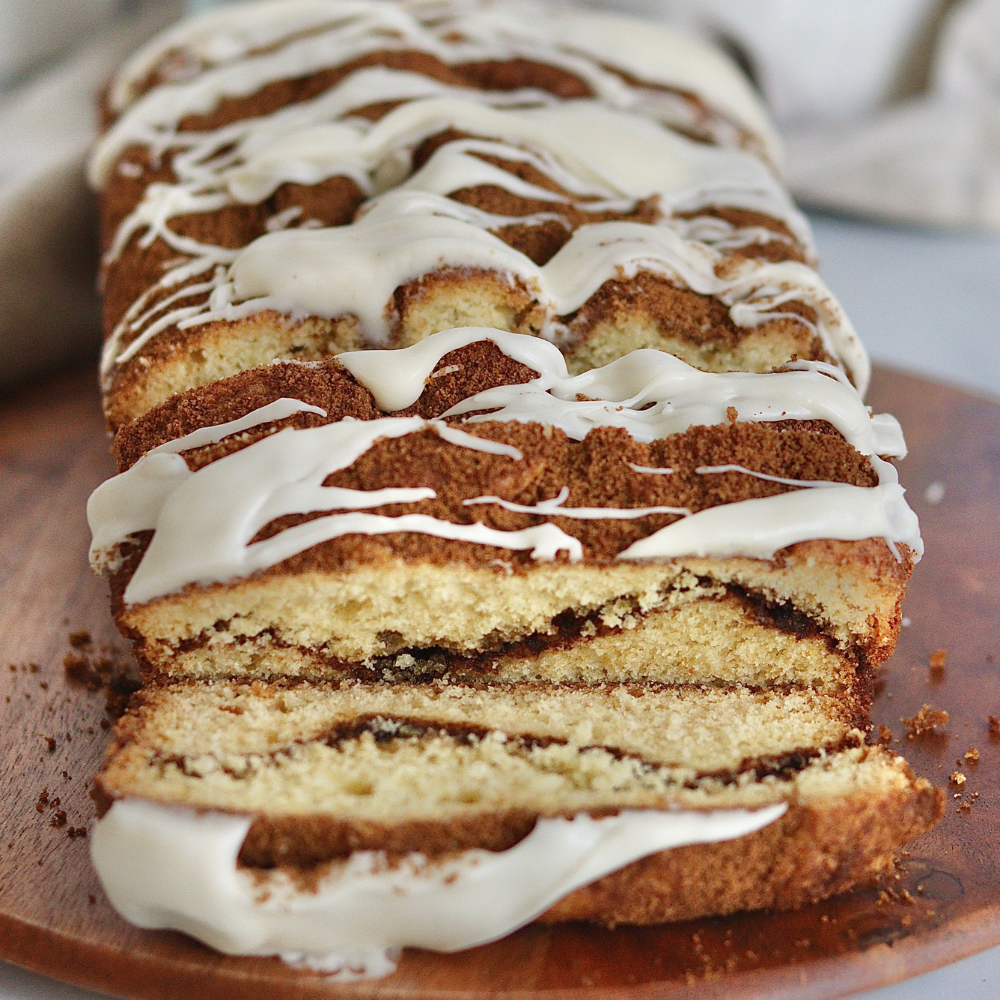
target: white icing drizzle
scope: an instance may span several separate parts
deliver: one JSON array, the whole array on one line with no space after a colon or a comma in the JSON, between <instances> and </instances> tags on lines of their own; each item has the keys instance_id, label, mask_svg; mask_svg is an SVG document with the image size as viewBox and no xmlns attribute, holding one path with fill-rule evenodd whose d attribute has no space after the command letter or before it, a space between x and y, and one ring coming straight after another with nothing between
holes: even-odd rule
<instances>
[{"instance_id":1,"label":"white icing drizzle","mask_svg":"<svg viewBox=\"0 0 1000 1000\"><path fill-rule=\"evenodd\" d=\"M485 390L453 406L445 416L492 410L469 418L468 423L506 419L551 424L578 441L597 426L622 426L638 441L646 442L683 431L697 424L711 425L727 421L732 406L743 421L798 419L827 419L861 454L900 457L906 453L898 423L889 414L873 420L850 382L828 377L833 367L821 362L801 362L797 371L772 373L705 373L668 353L649 349L635 351L603 367L570 377L561 351L543 339L485 328L462 328L439 332L408 348L385 351L369 350L343 353L337 358L373 395L380 408L390 412L415 404L428 378L446 354L479 340L489 340L508 356L539 373L531 382Z\"/></svg>"},{"instance_id":2,"label":"white icing drizzle","mask_svg":"<svg viewBox=\"0 0 1000 1000\"><path fill-rule=\"evenodd\" d=\"M110 106L123 114L100 146L91 172L99 178L120 149L132 141L175 131L184 115L209 111L224 96L244 96L275 80L302 76L376 50L417 49L437 55L444 63L524 57L559 66L582 78L599 98L622 107L635 107L684 127L692 122L692 110L675 94L661 94L639 84L632 87L607 67L618 67L640 79L697 94L756 134L776 160L777 146L763 110L743 78L724 56L694 39L639 20L562 11L554 15L544 8L525 4L439 3L389 3L372 0L285 0L220 12L175 28L153 40L121 69L108 91ZM192 78L161 85L136 99L137 88L165 55L180 51L188 58L187 69ZM724 121L714 122L718 139L728 140Z\"/></svg>"},{"instance_id":3,"label":"white icing drizzle","mask_svg":"<svg viewBox=\"0 0 1000 1000\"><path fill-rule=\"evenodd\" d=\"M411 152L424 139L449 127L502 141L467 140L445 144L404 186L444 195L480 184L495 184L523 197L562 202L567 198L527 183L469 153L526 161L581 198L599 196L599 202L575 201L581 209L628 211L637 199L657 197L665 213L690 212L715 204L762 212L785 221L801 243L811 248L809 227L775 177L756 157L742 151L698 144L643 117L611 109L594 100L572 100L544 106L501 110L489 105L511 101L510 93L480 93L449 87L416 74L373 67L358 71L319 97L260 118L234 123L207 135L180 134L174 141L188 146L173 162L178 184L150 184L137 208L123 221L104 260L115 260L133 233L147 229L139 245L147 245L158 236L185 253L209 252L208 247L176 236L166 222L179 214L215 211L227 204L261 202L283 183L315 184L332 176L350 176L368 196L402 181L410 171ZM362 118L338 119L360 101L407 100L374 124ZM702 227L702 237L733 245L733 226ZM783 238L772 231L753 227L734 244ZM518 100L539 103L534 92L518 92ZM690 220L676 220L682 228L690 228ZM519 144L538 150L528 153Z\"/></svg>"},{"instance_id":4,"label":"white icing drizzle","mask_svg":"<svg viewBox=\"0 0 1000 1000\"><path fill-rule=\"evenodd\" d=\"M884 538L898 561L901 557L896 543L907 544L917 560L924 554L917 515L907 506L895 467L873 455L869 457L879 477L879 486L866 488L840 483L817 489L802 489L765 498L750 499L702 510L634 543L615 558L624 561L661 560L683 556L717 557L745 556L769 560L779 550L802 540L828 538L848 541L876 537Z\"/></svg>"},{"instance_id":5,"label":"white icing drizzle","mask_svg":"<svg viewBox=\"0 0 1000 1000\"><path fill-rule=\"evenodd\" d=\"M253 817L195 810L128 798L115 802L92 832L91 856L109 900L122 917L143 928L176 928L226 953L245 955L287 954L299 964L347 972L346 979L392 972L392 950L411 945L450 953L496 940L526 924L571 892L648 855L688 844L721 842L744 836L775 822L788 808L783 802L756 810L684 811L626 810L597 820L583 813L571 819L540 819L531 834L506 851L467 850L434 862L413 853L391 868L377 852L357 852L324 875L315 891L303 891L279 872L268 873L261 884L237 866L237 857Z\"/></svg>"},{"instance_id":6,"label":"white icing drizzle","mask_svg":"<svg viewBox=\"0 0 1000 1000\"><path fill-rule=\"evenodd\" d=\"M785 485L809 488L814 487L831 487L844 485L835 481L813 480L805 480L782 477L748 469L740 465L734 464L725 464L717 466L702 466L696 467L695 472L702 475L719 474L730 472L736 472L760 479Z\"/></svg>"},{"instance_id":7,"label":"white icing drizzle","mask_svg":"<svg viewBox=\"0 0 1000 1000\"><path fill-rule=\"evenodd\" d=\"M490 454L502 455L518 461L523 459L522 453L516 448L510 445L469 434L456 427L437 421L433 421L435 430L442 439L448 442L471 450L475 450Z\"/></svg>"},{"instance_id":8,"label":"white icing drizzle","mask_svg":"<svg viewBox=\"0 0 1000 1000\"><path fill-rule=\"evenodd\" d=\"M674 473L674 469L667 467L654 467L642 466L628 461L628 465L633 471L644 474L665 475L670 475Z\"/></svg>"},{"instance_id":9,"label":"white icing drizzle","mask_svg":"<svg viewBox=\"0 0 1000 1000\"><path fill-rule=\"evenodd\" d=\"M569 489L563 486L557 496L531 505L525 505L514 503L496 496L483 496L464 500L463 505L495 504L509 511L545 516L563 516L582 520L615 519L625 520L639 518L656 514L678 514L688 516L692 513L688 508L665 506L659 506L640 508L607 508L565 507L564 505L569 496Z\"/></svg>"},{"instance_id":10,"label":"white icing drizzle","mask_svg":"<svg viewBox=\"0 0 1000 1000\"><path fill-rule=\"evenodd\" d=\"M170 453L174 454L217 443L225 438L268 422L281 420L300 412L312 413L323 417L327 417L327 411L321 408L293 398L284 397L258 408L242 417L223 424L200 428L179 439L166 442L152 449L148 454Z\"/></svg>"},{"instance_id":11,"label":"white icing drizzle","mask_svg":"<svg viewBox=\"0 0 1000 1000\"><path fill-rule=\"evenodd\" d=\"M579 441L595 426L622 427L637 440L646 442L701 424L721 423L735 405L742 420L826 419L860 452L870 457L879 476L879 487L834 486L724 505L690 515L628 548L619 559L668 558L685 554L769 558L778 548L812 538L858 539L881 536L921 552L916 518L906 505L893 466L877 458L877 429L853 387L812 370L760 375L745 373L707 374L661 351L637 351L602 368L570 378L560 351L543 340L499 331L468 329L442 332L410 348L379 356L377 351L341 354L342 364L380 400L409 406L440 359L458 347L485 339L540 373L531 383L488 389L453 407L449 415L492 409L466 418L466 425L491 419L551 424ZM191 473L179 452L285 413L293 401L282 401L219 428L204 428L146 456L95 490L88 504L95 569L113 563L116 547L137 531L154 530L153 538L123 595L127 603L146 602L191 585L226 581L268 568L323 541L353 533L376 534L411 531L531 553L537 560L551 560L564 551L573 562L582 558L582 544L550 522L515 531L499 531L479 523L455 524L417 513L393 517L363 513L361 508L433 498L434 490L422 488L363 491L321 486L330 474L351 465L381 437L399 437L445 425L417 417L387 417L369 421L347 419L317 428L283 430ZM567 508L562 494L525 511L550 516L623 518L684 511L672 508L619 509ZM521 459L520 452L448 427L441 436L449 443ZM253 543L260 529L281 516L329 510L349 511L315 518ZM522 509L493 496L471 501Z\"/></svg>"},{"instance_id":12,"label":"white icing drizzle","mask_svg":"<svg viewBox=\"0 0 1000 1000\"><path fill-rule=\"evenodd\" d=\"M187 307L164 314L137 339L145 344L152 328L162 329L174 322L183 329L215 320L233 321L270 308L295 315L356 316L372 346L386 345L390 331L385 309L397 286L440 268L478 268L521 279L537 296L549 315L546 336L555 340L563 329L555 318L576 311L607 280L644 271L658 273L701 294L716 296L728 306L732 320L741 327L753 327L777 317L806 325L820 338L829 354L843 361L860 391L865 391L870 370L867 356L848 319L815 272L799 262L744 261L721 276L722 254L703 244L686 240L668 227L626 222L604 222L581 227L549 262L540 267L470 219L470 209L454 201L425 192L397 188L372 201L366 213L351 226L314 230L284 230L262 236L240 252L225 272L220 266L211 293L200 307ZM105 362L109 366L134 354L136 341L122 350L122 338L141 324L128 315L106 344ZM795 300L811 306L818 316L815 324L793 313L777 312L778 305Z\"/></svg>"}]
</instances>

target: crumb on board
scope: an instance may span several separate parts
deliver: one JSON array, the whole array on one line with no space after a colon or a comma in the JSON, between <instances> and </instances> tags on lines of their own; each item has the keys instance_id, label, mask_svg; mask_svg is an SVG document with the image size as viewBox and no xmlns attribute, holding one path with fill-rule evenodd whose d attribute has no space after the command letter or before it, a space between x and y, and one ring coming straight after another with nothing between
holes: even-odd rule
<instances>
[{"instance_id":1,"label":"crumb on board","mask_svg":"<svg viewBox=\"0 0 1000 1000\"><path fill-rule=\"evenodd\" d=\"M964 755L965 760L972 763L978 763L980 755L978 749L972 746Z\"/></svg>"},{"instance_id":2,"label":"crumb on board","mask_svg":"<svg viewBox=\"0 0 1000 1000\"><path fill-rule=\"evenodd\" d=\"M930 679L933 681L940 681L944 676L948 653L946 649L938 649L930 652L929 659Z\"/></svg>"},{"instance_id":3,"label":"crumb on board","mask_svg":"<svg viewBox=\"0 0 1000 1000\"><path fill-rule=\"evenodd\" d=\"M67 654L63 662L66 679L93 692L104 690L106 699L106 712L114 718L119 717L124 711L131 694L141 686L141 681L135 664L131 657L112 646L102 646L100 650L95 648L90 633L86 630L70 633L68 640L74 651Z\"/></svg>"},{"instance_id":4,"label":"crumb on board","mask_svg":"<svg viewBox=\"0 0 1000 1000\"><path fill-rule=\"evenodd\" d=\"M947 711L932 708L929 704L924 704L918 713L912 717L900 719L908 731L908 739L914 739L932 731L938 726L946 725L949 721L950 717Z\"/></svg>"},{"instance_id":5,"label":"crumb on board","mask_svg":"<svg viewBox=\"0 0 1000 1000\"><path fill-rule=\"evenodd\" d=\"M951 783L959 787L964 786L967 780L965 774L960 771L955 771L950 775L949 780Z\"/></svg>"},{"instance_id":6,"label":"crumb on board","mask_svg":"<svg viewBox=\"0 0 1000 1000\"><path fill-rule=\"evenodd\" d=\"M86 628L69 634L68 640L70 645L74 648L81 649L91 645L93 640L90 632Z\"/></svg>"},{"instance_id":7,"label":"crumb on board","mask_svg":"<svg viewBox=\"0 0 1000 1000\"><path fill-rule=\"evenodd\" d=\"M884 725L878 725L878 731L879 737L877 742L881 745L887 745L891 743L893 736L891 729Z\"/></svg>"},{"instance_id":8,"label":"crumb on board","mask_svg":"<svg viewBox=\"0 0 1000 1000\"><path fill-rule=\"evenodd\" d=\"M992 715L988 715L988 727L990 736L996 738L1000 738L1000 719L998 719Z\"/></svg>"}]
</instances>

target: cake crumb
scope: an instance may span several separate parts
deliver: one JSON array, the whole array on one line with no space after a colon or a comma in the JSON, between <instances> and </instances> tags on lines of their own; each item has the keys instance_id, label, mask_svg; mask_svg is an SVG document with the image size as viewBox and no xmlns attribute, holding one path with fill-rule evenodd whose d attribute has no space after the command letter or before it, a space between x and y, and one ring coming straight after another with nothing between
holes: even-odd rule
<instances>
[{"instance_id":1,"label":"cake crumb","mask_svg":"<svg viewBox=\"0 0 1000 1000\"><path fill-rule=\"evenodd\" d=\"M933 708L928 704L924 704L918 713L914 717L900 719L908 731L908 739L912 740L927 733L932 732L938 726L946 725L950 718L949 713L943 710Z\"/></svg>"},{"instance_id":2,"label":"cake crumb","mask_svg":"<svg viewBox=\"0 0 1000 1000\"><path fill-rule=\"evenodd\" d=\"M57 741L54 737L48 736L43 737L47 747L49 753L51 753L55 751L57 745Z\"/></svg>"},{"instance_id":3,"label":"cake crumb","mask_svg":"<svg viewBox=\"0 0 1000 1000\"><path fill-rule=\"evenodd\" d=\"M971 807L970 803L966 802L962 802L959 807L956 811L958 813L964 813L966 814L971 812Z\"/></svg>"},{"instance_id":4,"label":"cake crumb","mask_svg":"<svg viewBox=\"0 0 1000 1000\"><path fill-rule=\"evenodd\" d=\"M879 745L888 745L892 742L893 736L891 729L884 725L878 725L878 731L879 737L878 741Z\"/></svg>"},{"instance_id":5,"label":"cake crumb","mask_svg":"<svg viewBox=\"0 0 1000 1000\"><path fill-rule=\"evenodd\" d=\"M1000 738L1000 719L998 719L992 715L988 715L988 727L990 736L994 738Z\"/></svg>"},{"instance_id":6,"label":"cake crumb","mask_svg":"<svg viewBox=\"0 0 1000 1000\"><path fill-rule=\"evenodd\" d=\"M99 652L93 646L93 640L89 632L83 630L69 635L69 641L74 650L65 657L63 662L66 679L72 683L78 684L93 692L104 690L106 699L106 712L113 718L119 717L124 711L131 694L142 685L136 665L129 656L112 646L102 646Z\"/></svg>"},{"instance_id":7,"label":"cake crumb","mask_svg":"<svg viewBox=\"0 0 1000 1000\"><path fill-rule=\"evenodd\" d=\"M70 682L79 684L89 691L97 691L103 687L103 680L101 676L86 657L70 653L64 659L63 664L66 677Z\"/></svg>"},{"instance_id":8,"label":"cake crumb","mask_svg":"<svg viewBox=\"0 0 1000 1000\"><path fill-rule=\"evenodd\" d=\"M68 637L69 644L74 648L81 649L92 644L92 636L88 629L84 629L71 633Z\"/></svg>"},{"instance_id":9,"label":"cake crumb","mask_svg":"<svg viewBox=\"0 0 1000 1000\"><path fill-rule=\"evenodd\" d=\"M726 414L727 418L731 424L735 424L737 421L739 416L738 411L735 407L731 405L727 407Z\"/></svg>"},{"instance_id":10,"label":"cake crumb","mask_svg":"<svg viewBox=\"0 0 1000 1000\"><path fill-rule=\"evenodd\" d=\"M931 652L929 657L930 679L933 682L939 682L944 676L948 653L946 649L938 649Z\"/></svg>"},{"instance_id":11,"label":"cake crumb","mask_svg":"<svg viewBox=\"0 0 1000 1000\"><path fill-rule=\"evenodd\" d=\"M951 774L949 779L951 783L961 788L966 782L966 777L961 771L956 771Z\"/></svg>"},{"instance_id":12,"label":"cake crumb","mask_svg":"<svg viewBox=\"0 0 1000 1000\"><path fill-rule=\"evenodd\" d=\"M978 763L979 759L979 752L977 748L971 747L964 755L965 760L972 763Z\"/></svg>"}]
</instances>

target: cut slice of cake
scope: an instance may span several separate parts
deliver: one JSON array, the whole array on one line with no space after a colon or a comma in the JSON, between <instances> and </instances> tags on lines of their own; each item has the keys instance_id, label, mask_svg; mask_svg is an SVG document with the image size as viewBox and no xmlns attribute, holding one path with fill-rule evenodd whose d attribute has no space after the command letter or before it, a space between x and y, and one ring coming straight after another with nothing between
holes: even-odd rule
<instances>
[{"instance_id":1,"label":"cut slice of cake","mask_svg":"<svg viewBox=\"0 0 1000 1000\"><path fill-rule=\"evenodd\" d=\"M533 918L643 924L760 907L793 907L870 880L891 866L892 851L938 821L944 795L913 775L901 759L878 747L866 747L839 699L796 687L783 691L651 686L317 684L254 684L208 683L151 688L139 695L123 722L98 786L105 815L95 831L94 860L116 906L143 926L197 926L199 936L238 953L288 950L296 902L306 910L310 949L319 952L358 943L338 906L362 923L368 941L383 947L414 945L454 950L501 936ZM217 869L207 885L188 886L190 875L172 867L189 853L195 873L205 846ZM476 880L505 865L509 881L490 896ZM442 919L412 923L413 895ZM225 833L224 859L212 850L212 827ZM590 835L604 823L614 843L595 842ZM167 868L153 850L162 841ZM269 907L271 895L292 897Z\"/></svg>"},{"instance_id":2,"label":"cut slice of cake","mask_svg":"<svg viewBox=\"0 0 1000 1000\"><path fill-rule=\"evenodd\" d=\"M892 418L871 418L853 388L816 364L772 375L701 373L668 354L648 350L572 378L558 349L529 336L474 329L442 332L409 349L352 353L318 366L277 363L180 395L122 430L114 443L123 472L96 491L90 505L95 565L110 566L117 618L150 677L493 677L500 680L810 683L852 693L860 717L866 713L874 667L890 653L898 633L902 593L920 546L915 522L885 456L904 452Z\"/></svg>"}]
</instances>

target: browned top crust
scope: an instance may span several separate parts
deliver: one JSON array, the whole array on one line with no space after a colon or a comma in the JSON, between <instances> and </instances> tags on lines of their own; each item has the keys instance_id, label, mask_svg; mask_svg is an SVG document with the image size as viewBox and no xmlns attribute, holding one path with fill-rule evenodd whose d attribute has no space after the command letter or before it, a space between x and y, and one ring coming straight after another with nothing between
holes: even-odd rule
<instances>
[{"instance_id":1,"label":"browned top crust","mask_svg":"<svg viewBox=\"0 0 1000 1000\"><path fill-rule=\"evenodd\" d=\"M257 427L239 438L241 447L279 428L313 426L338 421L346 416L367 420L384 416L371 395L335 358L313 365L286 363L262 366L177 395L118 430L112 448L121 472L133 465L144 453L165 442L185 436L198 428L227 423L283 397L295 398L328 411L326 419L314 414L303 414ZM523 384L537 377L537 372L503 354L491 341L478 341L443 356L415 405L392 414L396 416L418 415L428 419L437 417L462 400L494 386ZM454 369L438 376L445 369Z\"/></svg>"},{"instance_id":2,"label":"browned top crust","mask_svg":"<svg viewBox=\"0 0 1000 1000\"><path fill-rule=\"evenodd\" d=\"M372 509L389 517L416 512L454 523L480 522L500 530L519 530L548 519L582 542L586 560L605 563L639 539L676 520L677 514L654 514L629 520L588 520L508 511L495 504L464 505L463 500L494 495L526 507L554 497L566 486L569 507L683 507L693 512L712 506L785 492L795 488L737 472L698 474L697 467L732 464L784 478L836 481L867 487L878 484L872 464L825 421L780 421L701 426L645 444L636 441L620 428L598 428L576 442L557 429L536 423L494 422L466 425L470 433L515 446L524 456L521 461L447 445L431 428L399 438L381 439L351 466L328 477L324 484L360 490L422 486L434 489L437 497L417 503ZM261 425L183 455L194 470L287 427L315 426L349 416L362 420L382 417L369 392L334 360L314 366L283 364L264 366L179 395L122 429L113 444L121 469L127 468L151 447L199 428L235 419L280 397L290 396L327 409L328 417L305 413ZM493 547L401 532L382 536L345 536L325 542L266 571L276 573L341 569L355 563L390 558L482 564L496 559ZM444 355L437 370L456 369L430 379L417 403L396 415L438 416L457 402L489 386L527 382L535 373L507 357L492 343L484 340ZM881 541L866 556L863 545L853 543L851 558L870 559L877 574L908 575L909 563L896 564ZM147 542L140 542L112 582L118 599ZM326 512L285 517L263 528L259 539ZM514 566L530 566L530 554L504 551L502 557ZM631 466L673 468L673 475L650 475L635 471Z\"/></svg>"}]
</instances>

